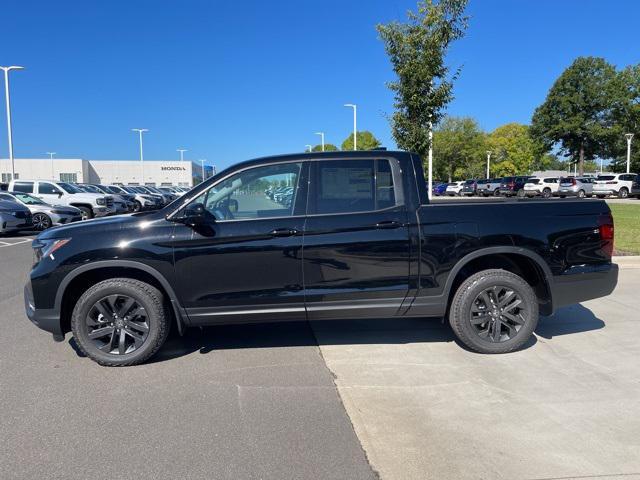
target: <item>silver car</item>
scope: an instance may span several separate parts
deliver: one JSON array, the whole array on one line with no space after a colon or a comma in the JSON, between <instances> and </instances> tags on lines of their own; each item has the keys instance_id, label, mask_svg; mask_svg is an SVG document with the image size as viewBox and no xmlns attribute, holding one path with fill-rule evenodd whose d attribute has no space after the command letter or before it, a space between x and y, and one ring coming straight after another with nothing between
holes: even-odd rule
<instances>
[{"instance_id":1,"label":"silver car","mask_svg":"<svg viewBox=\"0 0 640 480\"><path fill-rule=\"evenodd\" d=\"M15 201L2 197L0 197L0 233L7 233L21 230L31 228L32 220L30 211L23 205Z\"/></svg>"},{"instance_id":2,"label":"silver car","mask_svg":"<svg viewBox=\"0 0 640 480\"><path fill-rule=\"evenodd\" d=\"M591 177L565 177L560 179L560 184L557 193L557 195L563 198L567 196L575 196L579 198L592 197L593 193L594 179Z\"/></svg>"},{"instance_id":3,"label":"silver car","mask_svg":"<svg viewBox=\"0 0 640 480\"><path fill-rule=\"evenodd\" d=\"M67 224L82 219L82 212L76 207L64 205L51 205L29 194L20 192L2 192L0 195L0 200L8 200L26 207L30 212L32 216L33 228L40 231L45 230L49 227Z\"/></svg>"}]
</instances>

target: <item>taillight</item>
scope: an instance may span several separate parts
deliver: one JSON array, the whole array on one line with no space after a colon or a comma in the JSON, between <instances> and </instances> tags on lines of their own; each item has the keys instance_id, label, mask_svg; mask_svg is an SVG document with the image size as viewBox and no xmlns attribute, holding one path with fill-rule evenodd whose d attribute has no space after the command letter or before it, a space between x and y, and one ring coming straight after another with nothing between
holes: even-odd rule
<instances>
[{"instance_id":1,"label":"taillight","mask_svg":"<svg viewBox=\"0 0 640 480\"><path fill-rule=\"evenodd\" d=\"M614 221L611 213L604 215L600 215L598 219L599 220L599 224L598 228L600 236L601 242L601 248L604 254L608 257L612 257L614 248Z\"/></svg>"},{"instance_id":2,"label":"taillight","mask_svg":"<svg viewBox=\"0 0 640 480\"><path fill-rule=\"evenodd\" d=\"M574 185L578 184L577 183L575 178L572 178L571 180L571 184Z\"/></svg>"}]
</instances>

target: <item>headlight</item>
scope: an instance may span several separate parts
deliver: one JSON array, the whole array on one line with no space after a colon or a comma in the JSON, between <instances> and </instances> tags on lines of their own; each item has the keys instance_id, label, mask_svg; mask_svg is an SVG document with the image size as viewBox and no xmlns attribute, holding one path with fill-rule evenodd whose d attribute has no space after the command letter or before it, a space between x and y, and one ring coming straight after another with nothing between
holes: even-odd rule
<instances>
[{"instance_id":1,"label":"headlight","mask_svg":"<svg viewBox=\"0 0 640 480\"><path fill-rule=\"evenodd\" d=\"M106 205L106 199L102 197L101 198L97 198L96 203L99 205Z\"/></svg>"},{"instance_id":2,"label":"headlight","mask_svg":"<svg viewBox=\"0 0 640 480\"><path fill-rule=\"evenodd\" d=\"M38 263L41 259L50 255L52 260L54 260L53 253L71 241L71 238L63 239L40 239L36 238L32 243L32 247L34 251L35 259L35 263Z\"/></svg>"}]
</instances>

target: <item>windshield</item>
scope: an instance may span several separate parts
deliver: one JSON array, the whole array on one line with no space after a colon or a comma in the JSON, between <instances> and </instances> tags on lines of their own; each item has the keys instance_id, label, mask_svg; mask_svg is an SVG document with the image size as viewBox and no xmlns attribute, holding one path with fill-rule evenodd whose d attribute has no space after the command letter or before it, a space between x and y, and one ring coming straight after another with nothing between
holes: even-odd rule
<instances>
[{"instance_id":1,"label":"windshield","mask_svg":"<svg viewBox=\"0 0 640 480\"><path fill-rule=\"evenodd\" d=\"M92 185L83 185L82 188L86 191L93 193L103 193L100 189Z\"/></svg>"},{"instance_id":2,"label":"windshield","mask_svg":"<svg viewBox=\"0 0 640 480\"><path fill-rule=\"evenodd\" d=\"M12 195L23 203L27 205L45 205L46 203L41 200L40 199L25 193L24 193L17 192Z\"/></svg>"},{"instance_id":3,"label":"windshield","mask_svg":"<svg viewBox=\"0 0 640 480\"><path fill-rule=\"evenodd\" d=\"M114 193L118 194L127 192L125 190L117 186L107 186L106 188L105 186L106 191L110 193Z\"/></svg>"},{"instance_id":4,"label":"windshield","mask_svg":"<svg viewBox=\"0 0 640 480\"><path fill-rule=\"evenodd\" d=\"M76 186L68 183L62 182L58 183L58 185L66 192L72 194L82 193L82 190Z\"/></svg>"}]
</instances>

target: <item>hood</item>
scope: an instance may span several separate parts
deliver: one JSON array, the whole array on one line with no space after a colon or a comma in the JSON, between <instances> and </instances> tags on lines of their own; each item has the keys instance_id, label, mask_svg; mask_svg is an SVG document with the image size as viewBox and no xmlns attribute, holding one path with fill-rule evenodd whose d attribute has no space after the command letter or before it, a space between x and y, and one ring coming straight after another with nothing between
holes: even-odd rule
<instances>
[{"instance_id":1,"label":"hood","mask_svg":"<svg viewBox=\"0 0 640 480\"><path fill-rule=\"evenodd\" d=\"M139 212L139 213L105 217L77 222L71 223L44 231L37 237L42 239L59 238L64 238L90 234L94 234L107 231L120 230L127 228L134 227L140 223L163 218L162 214L158 215L158 212Z\"/></svg>"}]
</instances>

